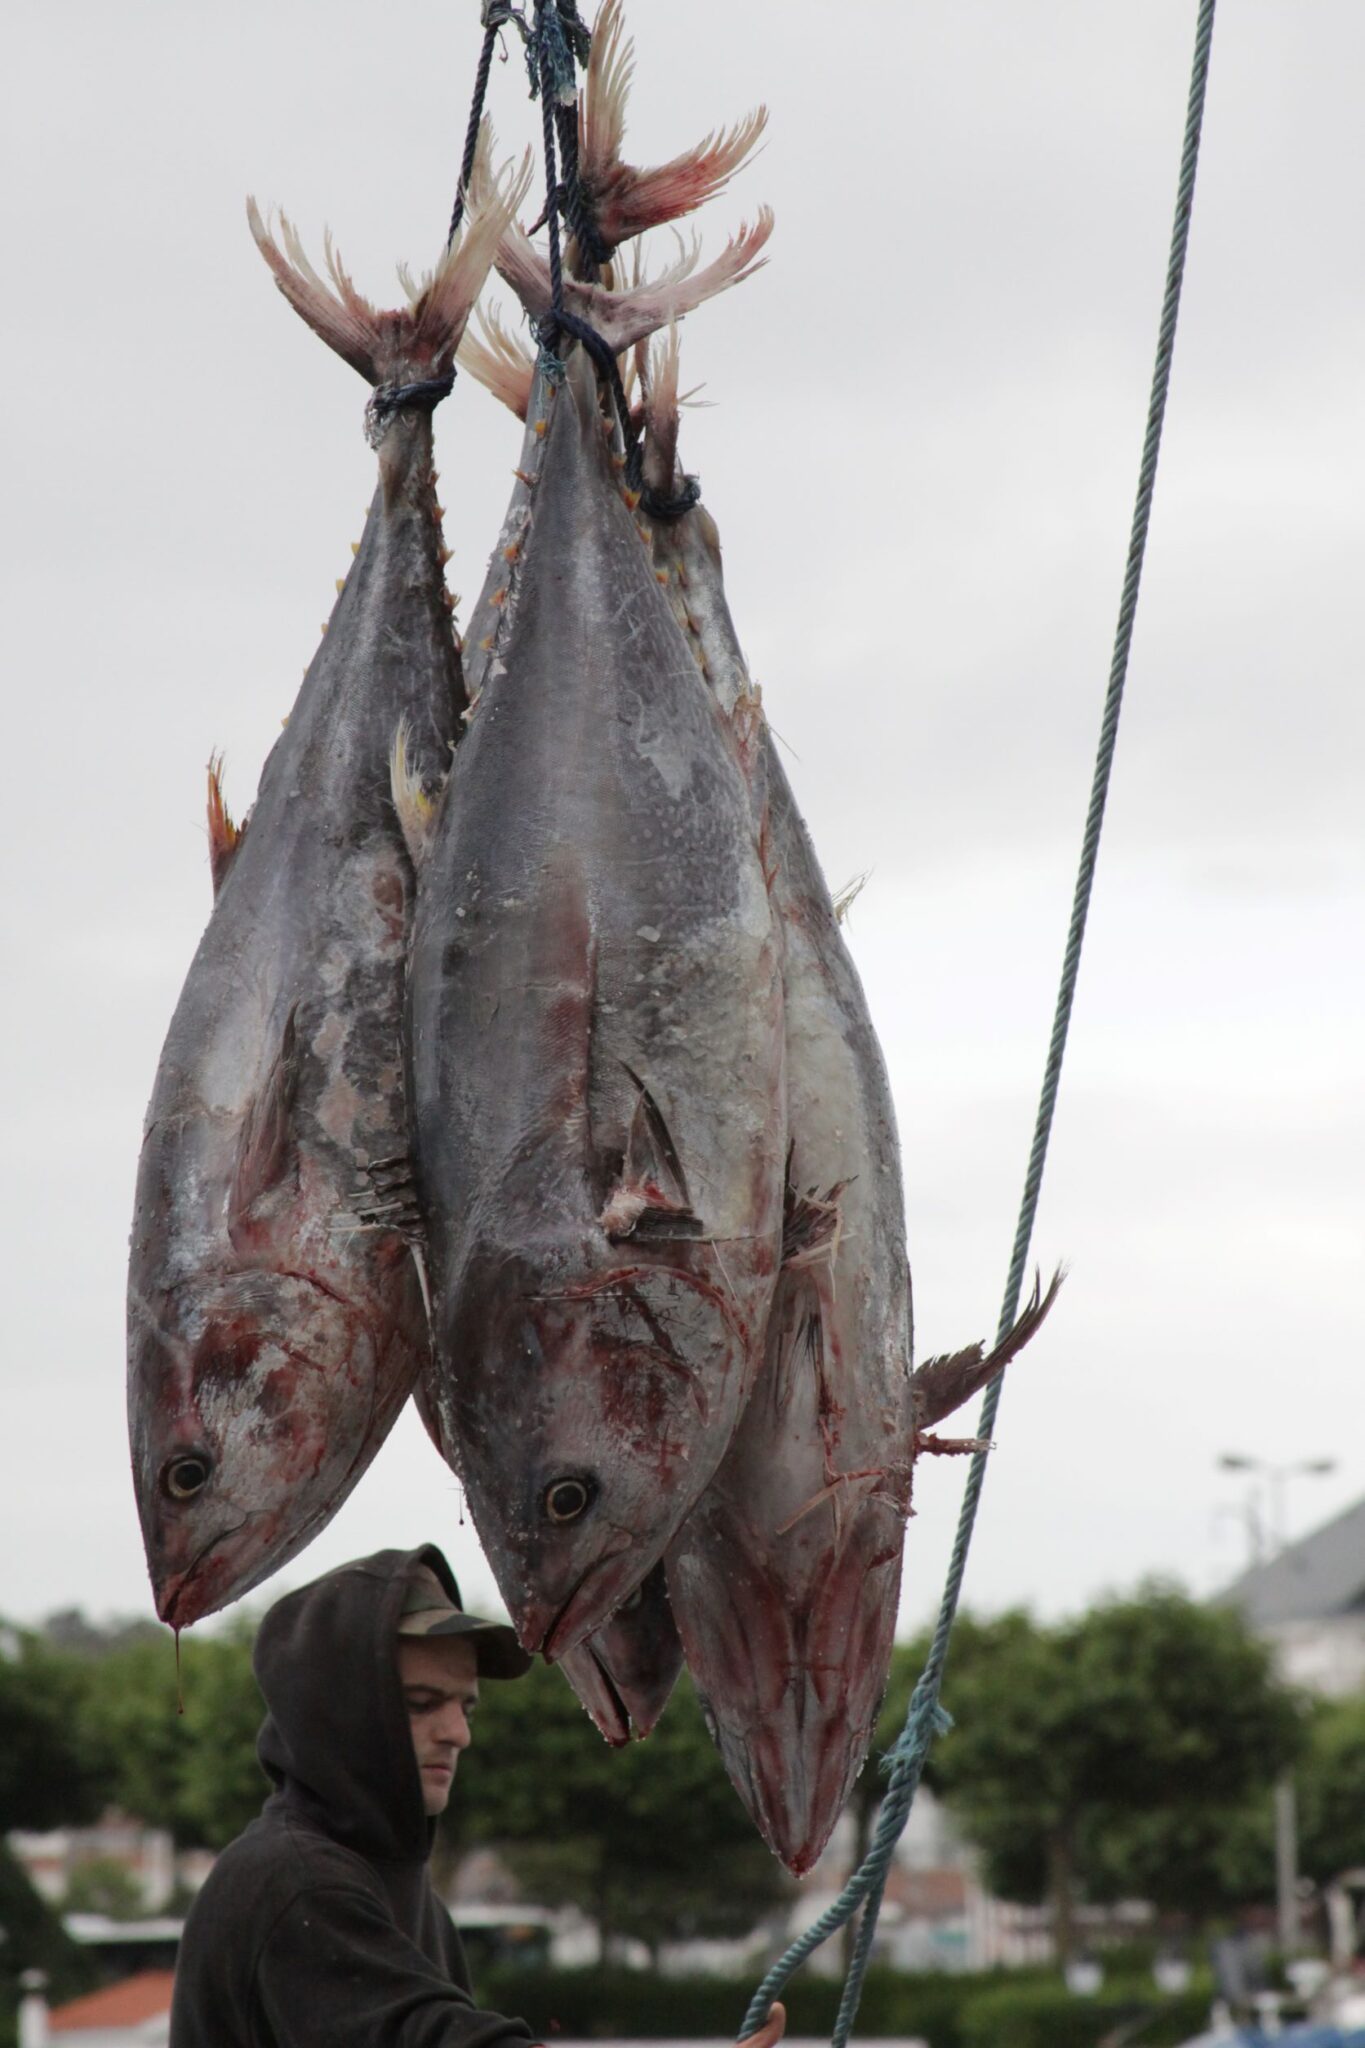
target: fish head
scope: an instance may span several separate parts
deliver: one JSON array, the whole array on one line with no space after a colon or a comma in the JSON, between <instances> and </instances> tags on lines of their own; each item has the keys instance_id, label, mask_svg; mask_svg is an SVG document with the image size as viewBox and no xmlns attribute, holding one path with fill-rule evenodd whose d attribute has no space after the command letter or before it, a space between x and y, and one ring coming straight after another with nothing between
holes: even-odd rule
<instances>
[{"instance_id":1,"label":"fish head","mask_svg":"<svg viewBox=\"0 0 1365 2048\"><path fill-rule=\"evenodd\" d=\"M693 1275L659 1265L622 1267L577 1286L491 1285L481 1290L490 1308L476 1342L459 1344L446 1355L478 1359L477 1371L455 1374L453 1430L476 1524L522 1644L553 1662L604 1623L653 1567L719 1460L733 1423L742 1369L742 1342L719 1292Z\"/></svg>"},{"instance_id":2,"label":"fish head","mask_svg":"<svg viewBox=\"0 0 1365 2048\"><path fill-rule=\"evenodd\" d=\"M736 1790L763 1838L794 1876L805 1876L818 1860L847 1802L871 1745L885 1687L897 1611L904 1524L895 1503L878 1497L840 1506L831 1498L763 1551L723 1516L711 1518L702 1543L685 1544L669 1558L670 1581L681 1574L690 1611L708 1617L703 1638L687 1635L684 1641L709 1730ZM807 1555L797 1571L791 1552L802 1543ZM844 1517L835 1541L835 1517Z\"/></svg>"},{"instance_id":3,"label":"fish head","mask_svg":"<svg viewBox=\"0 0 1365 2048\"><path fill-rule=\"evenodd\" d=\"M237 1599L302 1548L344 1496L376 1448L401 1396L385 1394L394 1378L392 1348L406 1342L400 1330L379 1341L371 1319L308 1277L270 1271L239 1270L182 1283L151 1298L133 1296L129 1337L130 1437L136 1497L158 1616L179 1629Z\"/></svg>"}]
</instances>

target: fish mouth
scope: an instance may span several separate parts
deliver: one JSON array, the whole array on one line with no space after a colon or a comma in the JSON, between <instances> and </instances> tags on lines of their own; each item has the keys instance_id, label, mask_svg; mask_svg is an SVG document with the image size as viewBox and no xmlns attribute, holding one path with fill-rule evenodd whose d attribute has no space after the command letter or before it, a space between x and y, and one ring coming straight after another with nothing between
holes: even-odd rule
<instances>
[{"instance_id":1,"label":"fish mouth","mask_svg":"<svg viewBox=\"0 0 1365 2048\"><path fill-rule=\"evenodd\" d=\"M608 1744L613 1747L623 1747L629 1743L632 1733L630 1715L604 1663L588 1640L576 1649L563 1652L562 1661L564 1670L590 1717Z\"/></svg>"},{"instance_id":2,"label":"fish mouth","mask_svg":"<svg viewBox=\"0 0 1365 2048\"><path fill-rule=\"evenodd\" d=\"M525 1649L538 1651L547 1663L554 1663L602 1626L643 1576L633 1559L634 1542L624 1531L618 1548L588 1565L559 1609L546 1615L545 1607L535 1603L524 1609L518 1632Z\"/></svg>"},{"instance_id":3,"label":"fish mouth","mask_svg":"<svg viewBox=\"0 0 1365 2048\"><path fill-rule=\"evenodd\" d=\"M204 1571L205 1563L211 1564L214 1554L244 1528L252 1517L244 1515L239 1522L215 1532L199 1549L186 1567L171 1578L168 1590L162 1590L156 1597L156 1613L162 1622L177 1630L191 1625L213 1609L191 1597L197 1593L211 1593L211 1587L197 1581L211 1578L211 1572ZM187 1605L194 1609L190 1612L183 1611Z\"/></svg>"}]
</instances>

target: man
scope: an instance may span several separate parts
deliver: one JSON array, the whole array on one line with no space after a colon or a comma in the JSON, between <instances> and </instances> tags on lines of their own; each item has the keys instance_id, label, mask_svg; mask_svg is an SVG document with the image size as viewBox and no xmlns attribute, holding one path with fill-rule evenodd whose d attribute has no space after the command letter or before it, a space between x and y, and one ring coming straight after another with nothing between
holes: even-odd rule
<instances>
[{"instance_id":1,"label":"man","mask_svg":"<svg viewBox=\"0 0 1365 2048\"><path fill-rule=\"evenodd\" d=\"M224 1851L191 1909L179 1947L170 2048L521 2048L533 2038L525 2023L476 2008L459 1936L429 1882L427 1866L436 1820L449 1798L482 1679L511 1680L531 1666L510 1628L464 1613L455 1579L439 1549L387 1550L340 1568L276 1603L259 1628L253 1662L268 1710L257 1751L274 1788L258 1819ZM745 2046L771 2048L783 2032L782 2008Z\"/></svg>"}]
</instances>

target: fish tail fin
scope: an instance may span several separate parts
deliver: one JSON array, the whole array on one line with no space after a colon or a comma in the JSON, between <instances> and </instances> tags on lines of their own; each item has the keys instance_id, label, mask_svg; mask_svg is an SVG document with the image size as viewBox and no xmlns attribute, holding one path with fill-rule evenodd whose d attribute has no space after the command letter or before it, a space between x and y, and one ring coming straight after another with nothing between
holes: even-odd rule
<instances>
[{"instance_id":1,"label":"fish tail fin","mask_svg":"<svg viewBox=\"0 0 1365 2048\"><path fill-rule=\"evenodd\" d=\"M718 294L747 279L767 261L761 254L773 230L773 210L761 207L753 223L742 226L712 263L699 268L699 247L686 248L679 261L656 277L617 291L564 276L563 285L566 310L591 325L618 356ZM553 311L548 261L520 230L511 226L503 236L494 261L499 272L534 320L542 319Z\"/></svg>"},{"instance_id":2,"label":"fish tail fin","mask_svg":"<svg viewBox=\"0 0 1365 2048\"><path fill-rule=\"evenodd\" d=\"M254 198L247 199L250 230L281 291L300 317L371 385L438 377L450 369L466 324L502 236L507 232L529 187L531 168L529 153L519 168L508 164L496 179L486 170L461 229L430 274L414 287L408 280L409 306L396 311L379 310L355 286L328 234L324 240L324 277L309 259L294 225L281 213L276 232L267 225Z\"/></svg>"},{"instance_id":3,"label":"fish tail fin","mask_svg":"<svg viewBox=\"0 0 1365 2048\"><path fill-rule=\"evenodd\" d=\"M653 169L641 170L623 162L626 105L634 72L634 45L624 34L621 0L605 0L595 25L579 115L579 178L602 250L613 250L627 239L687 215L722 190L753 153L767 125L767 109L761 106L731 127L712 131L690 150Z\"/></svg>"},{"instance_id":4,"label":"fish tail fin","mask_svg":"<svg viewBox=\"0 0 1365 2048\"><path fill-rule=\"evenodd\" d=\"M476 310L477 335L465 332L458 349L458 363L524 423L529 413L537 358L525 341L507 328L498 310L481 306Z\"/></svg>"}]
</instances>

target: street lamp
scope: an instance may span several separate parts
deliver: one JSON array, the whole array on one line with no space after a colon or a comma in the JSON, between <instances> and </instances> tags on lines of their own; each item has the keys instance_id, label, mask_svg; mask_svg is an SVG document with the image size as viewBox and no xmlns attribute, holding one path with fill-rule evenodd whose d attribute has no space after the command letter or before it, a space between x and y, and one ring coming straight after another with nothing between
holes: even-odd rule
<instances>
[{"instance_id":1,"label":"street lamp","mask_svg":"<svg viewBox=\"0 0 1365 2048\"><path fill-rule=\"evenodd\" d=\"M1268 1514L1264 1517L1255 1508L1248 1519L1254 1563L1261 1563L1263 1547L1273 1556L1284 1548L1287 1540L1285 1490L1287 1479L1296 1476L1324 1476L1336 1470L1338 1461L1333 1458L1320 1458L1278 1463L1241 1454L1224 1452L1218 1456L1219 1469L1248 1473L1264 1484Z\"/></svg>"},{"instance_id":2,"label":"street lamp","mask_svg":"<svg viewBox=\"0 0 1365 2048\"><path fill-rule=\"evenodd\" d=\"M1251 1474L1253 1483L1248 1502L1248 1530L1251 1540L1253 1564L1260 1565L1266 1524L1257 1504L1257 1480L1263 1482L1269 1511L1271 1557L1283 1550L1286 1543L1285 1487L1290 1476L1323 1476L1335 1470L1338 1461L1330 1457L1277 1463L1236 1453L1221 1453L1218 1459L1220 1469ZM1295 1782L1292 1771L1285 1771L1274 1786L1275 1852L1278 1932L1282 1952L1288 1956L1296 1951L1300 1934L1297 1888L1297 1826Z\"/></svg>"}]
</instances>

